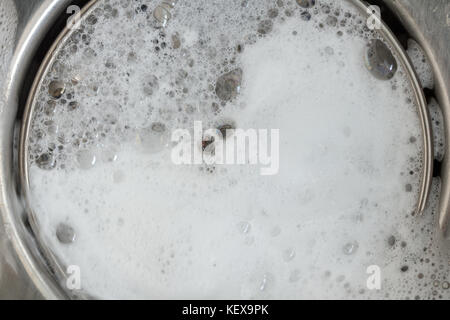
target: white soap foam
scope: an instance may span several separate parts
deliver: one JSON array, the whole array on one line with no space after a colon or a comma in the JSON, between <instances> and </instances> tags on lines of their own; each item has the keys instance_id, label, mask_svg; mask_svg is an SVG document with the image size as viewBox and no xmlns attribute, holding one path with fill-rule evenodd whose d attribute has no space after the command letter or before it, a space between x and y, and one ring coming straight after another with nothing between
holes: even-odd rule
<instances>
[{"instance_id":1,"label":"white soap foam","mask_svg":"<svg viewBox=\"0 0 450 320\"><path fill-rule=\"evenodd\" d=\"M200 1L179 2L171 11L172 17L165 29L156 29L152 12L158 4L139 1L103 0L92 11L96 18L88 18L83 28L66 38L63 49L43 80L36 103L29 143L32 203L47 244L66 265L81 266L83 289L100 298L418 298L449 297L449 292L443 288L450 265L447 254L434 228L435 208L431 206L425 219L413 217L421 169L422 141L416 107L411 101L409 83L401 66L391 81L381 81L372 76L364 65L364 53L370 38L378 37L364 26L364 18L347 2L322 1L307 12L294 2L272 1ZM280 170L277 176L260 176L256 166L175 166L170 159L169 133L178 127L192 129L194 119L203 121L204 128L232 120L237 128L280 129ZM217 98L214 87L219 76L240 67L243 77L239 94L234 100L224 102ZM382 290L368 291L366 268L378 264L382 273ZM55 235L59 223L68 223L76 231L76 242L63 246ZM48 84L57 77L65 83L66 91L60 99L50 98ZM154 124L165 126L165 134L156 136L152 130ZM440 281L440 287L432 286L435 279Z\"/></svg>"},{"instance_id":2,"label":"white soap foam","mask_svg":"<svg viewBox=\"0 0 450 320\"><path fill-rule=\"evenodd\" d=\"M429 102L429 109L431 117L432 129L434 137L434 151L435 159L439 161L443 160L445 153L445 142L444 121L442 112L440 106L434 98Z\"/></svg>"},{"instance_id":3,"label":"white soap foam","mask_svg":"<svg viewBox=\"0 0 450 320\"><path fill-rule=\"evenodd\" d=\"M408 45L407 52L416 71L423 87L425 88L434 89L434 77L432 67L428 60L427 56L421 46L413 39L408 39Z\"/></svg>"}]
</instances>

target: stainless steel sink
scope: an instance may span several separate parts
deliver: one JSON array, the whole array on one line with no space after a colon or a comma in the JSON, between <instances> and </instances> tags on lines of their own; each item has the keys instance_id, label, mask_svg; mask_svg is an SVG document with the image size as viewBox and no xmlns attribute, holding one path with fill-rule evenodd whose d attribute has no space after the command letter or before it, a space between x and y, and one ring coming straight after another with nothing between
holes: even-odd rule
<instances>
[{"instance_id":1,"label":"stainless steel sink","mask_svg":"<svg viewBox=\"0 0 450 320\"><path fill-rule=\"evenodd\" d=\"M15 193L16 187L14 183L16 173L13 169L15 160L12 143L15 130L15 121L18 108L23 108L21 96L26 83L34 80L28 78L28 70L45 36L58 18L65 14L68 7L73 1L69 0L15 0L19 17L18 33L16 43L15 53L11 63L11 71L7 80L7 100L5 105L0 107L0 177L0 217L1 221L0 228L0 299L55 299L68 298L68 296L54 280L46 262L29 230L26 220L26 214ZM384 0L383 2L394 12L400 22L409 31L409 36L413 38L424 48L433 68L435 79L435 94L444 115L445 122L446 150L450 150L450 134L449 130L450 114L450 0ZM450 212L450 156L447 152L441 164L440 176L442 181L439 227L444 233Z\"/></svg>"}]
</instances>

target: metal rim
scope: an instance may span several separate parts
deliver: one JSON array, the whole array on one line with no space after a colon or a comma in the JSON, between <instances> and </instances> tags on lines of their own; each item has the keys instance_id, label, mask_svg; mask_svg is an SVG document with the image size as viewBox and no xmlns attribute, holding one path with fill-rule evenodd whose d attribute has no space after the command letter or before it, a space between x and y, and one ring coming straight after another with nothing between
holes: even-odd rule
<instances>
[{"instance_id":1,"label":"metal rim","mask_svg":"<svg viewBox=\"0 0 450 320\"><path fill-rule=\"evenodd\" d=\"M433 137L430 113L429 114L428 106L424 92L418 76L405 50L399 42L394 34L391 30L382 20L378 20L383 27L378 31L394 50L407 74L408 78L413 89L417 105L417 109L420 120L422 132L423 147L422 174L420 184L419 197L416 206L415 214L422 215L426 207L429 196L431 191L433 174L434 153L433 146ZM366 13L370 10L368 5L359 0L350 0L362 11Z\"/></svg>"},{"instance_id":2,"label":"metal rim","mask_svg":"<svg viewBox=\"0 0 450 320\"><path fill-rule=\"evenodd\" d=\"M446 152L442 161L440 170L441 186L439 204L439 228L445 233L448 227L448 222L450 219L450 156L449 152L450 148L450 83L448 74L446 73L448 69L442 67L442 63L448 63L448 61L444 61L439 51L445 52L446 46L449 47L448 43L437 43L435 39L429 39L430 34L425 33L438 30L424 30L413 15L401 1L389 0L384 0L387 4L394 12L411 35L423 48L432 67L434 76L435 84L434 91L444 118L445 140L445 144ZM433 17L436 23L446 15L446 11ZM440 32L445 33L445 28L448 27L442 20L442 28ZM450 10L450 2L446 7ZM425 26L429 21L423 21ZM442 3L445 2L441 0L438 2ZM441 39L445 41L446 37Z\"/></svg>"},{"instance_id":3,"label":"metal rim","mask_svg":"<svg viewBox=\"0 0 450 320\"><path fill-rule=\"evenodd\" d=\"M388 26L381 20L382 28L378 31L392 47L399 58L406 72L415 95L419 116L421 124L423 144L423 156L422 175L420 184L419 197L416 207L415 213L418 215L422 215L426 207L429 196L431 191L433 174L434 154L433 137L430 113L429 114L428 106L424 92L418 76L407 53ZM353 2L363 11L367 13L368 6L359 0L350 0Z\"/></svg>"},{"instance_id":4,"label":"metal rim","mask_svg":"<svg viewBox=\"0 0 450 320\"><path fill-rule=\"evenodd\" d=\"M73 30L70 26L66 25L54 42L45 57L35 77L26 103L19 140L19 176L24 197L25 206L29 219L30 225L34 233L41 250L43 251L48 259L49 264L56 274L57 278L63 280L67 279L65 269L58 259L49 248L45 245L45 241L40 231L38 222L29 202L29 192L28 157L27 138L30 127L33 114L33 110L32 106L41 80L47 69L52 61L61 41ZM81 9L80 14L82 18L95 4L98 0L92 0Z\"/></svg>"},{"instance_id":5,"label":"metal rim","mask_svg":"<svg viewBox=\"0 0 450 320\"><path fill-rule=\"evenodd\" d=\"M398 41L393 33L383 21L380 21L381 27L377 32L391 47L404 69L412 87L416 101L418 114L420 121L422 131L423 145L423 156L422 175L420 181L420 186L419 195L415 210L416 214L422 215L425 209L431 189L434 157L433 146L433 138L431 121L425 96L416 72L405 50ZM57 271L60 278L65 279L66 275L62 266L52 252L45 244L45 242L39 230L37 219L29 204L28 196L30 192L29 188L28 157L27 139L34 111L32 107L42 78L53 60L54 56L58 49L61 42L65 36L69 34L72 29L66 26L56 39L43 61L35 78L26 103L20 136L19 155L19 172L23 193L25 197L26 206L31 226L37 238L39 245L47 255L53 268ZM358 8L363 15L368 16L368 5L360 0L347 0ZM91 0L87 5L82 8L81 12L82 18L99 0Z\"/></svg>"},{"instance_id":6,"label":"metal rim","mask_svg":"<svg viewBox=\"0 0 450 320\"><path fill-rule=\"evenodd\" d=\"M6 79L5 102L0 112L0 122L3 130L0 136L0 211L3 225L15 257L20 263L20 267L40 294L46 299L58 299L67 297L56 282L44 261L35 248L35 243L30 240L30 236L25 229L21 220L21 215L23 208L15 191L16 178L12 175L17 164L13 163L13 126L18 110L18 97L28 67L42 39L59 13L65 8L70 0L44 0L34 10L22 32L16 43L16 47L10 65L10 70Z\"/></svg>"}]
</instances>

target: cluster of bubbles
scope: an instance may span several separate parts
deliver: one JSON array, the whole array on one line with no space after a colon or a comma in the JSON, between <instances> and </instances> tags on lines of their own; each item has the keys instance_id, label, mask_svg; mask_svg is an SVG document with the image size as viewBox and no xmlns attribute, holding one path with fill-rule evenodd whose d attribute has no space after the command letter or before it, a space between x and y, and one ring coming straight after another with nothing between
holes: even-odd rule
<instances>
[{"instance_id":1,"label":"cluster of bubbles","mask_svg":"<svg viewBox=\"0 0 450 320\"><path fill-rule=\"evenodd\" d=\"M139 136L154 138L151 126L156 122L168 127L179 127L192 123L192 119L201 120L213 127L213 116L221 113L227 102L237 97L242 79L242 71L239 66L240 55L246 46L271 33L275 23L298 18L308 21L317 16L322 17L311 21L320 29L333 28L339 38L345 33L369 39L371 33L360 16L345 11L334 3L301 1L266 1L262 4L246 1L218 4L223 7L222 14L218 16L216 25L197 34L187 31L199 21L190 21L188 14L196 14L194 6L184 5L182 17L174 1L163 1L154 8L143 2L124 1L101 1L83 22L80 28L69 35L64 41L64 47L49 67L48 74L41 84L41 93L35 107L35 117L30 136L30 161L45 169L72 167L78 166L74 159L83 159L82 167L89 167L103 157L110 158L111 150L105 146L120 142L107 140L118 136L120 141ZM123 18L132 26L123 29L113 47L98 39L97 35L110 33L106 28L122 23ZM368 61L368 68L391 74L378 76L391 78L395 72L391 66L386 66L387 70L378 70L373 64L381 61L389 50L379 39L374 52L382 56ZM244 16L226 14L232 6L244 9ZM87 73L81 68L85 64L95 64L95 71ZM144 36L143 30L131 30L135 24L150 31L151 37ZM129 108L136 108L136 116L129 119ZM230 25L225 35L219 26L223 24ZM146 54L152 54L152 60L143 61ZM149 47L152 53L143 52L143 46ZM168 23L173 16L178 16L176 22ZM85 101L79 101L82 97L90 97ZM262 6L268 9L264 12L260 11ZM105 152L106 156L94 156ZM122 112L125 106L128 112Z\"/></svg>"},{"instance_id":2,"label":"cluster of bubbles","mask_svg":"<svg viewBox=\"0 0 450 320\"><path fill-rule=\"evenodd\" d=\"M188 292L198 297L278 298L282 297L353 298L449 298L447 275L450 265L434 229L436 202L434 198L425 219L420 220L412 214L421 172L421 137L411 89L406 75L394 54L378 34L367 27L363 16L348 2L303 0L208 0L184 1L100 0L86 14L80 27L68 33L48 66L33 104L33 113L28 140L30 175L35 210L49 244L66 264L81 264L87 291L101 297L185 297ZM323 144L320 136L309 142L310 163L335 151L336 162L350 167L336 169L376 180L381 176L380 169L360 154L368 154L398 175L386 178L382 186L341 185L335 178L336 168L316 168L311 186L297 185L295 172L301 172L300 164L294 160L289 172L269 181L255 178L242 168L173 168L165 157L171 148L170 131L176 128L192 129L193 121L202 121L205 128L213 127L222 130L254 124L271 127L273 118L289 125L285 134L304 135L292 129L293 119L306 126L312 113L309 128L319 130L326 123L326 142L333 135L348 148L345 153ZM319 88L325 80L314 77L314 66L308 65L297 70L298 58L331 67L329 76L338 79L335 85L350 91L362 84L350 80L347 62L361 42L364 52L359 52L358 72L367 72L376 90L358 96L369 104L384 97L391 103L392 117L376 118L384 106L368 112L378 121L384 121L386 132L377 132L371 123L345 126L341 132L331 131L333 119L316 110L327 108L346 120L346 109L355 103L350 99L336 102L341 114L314 102L316 97L307 90ZM380 149L355 137L357 145L347 146L345 140L372 130L382 140L401 140L400 150ZM370 291L365 286L365 266L378 263L382 269L383 291ZM305 51L291 52L293 66L265 65L263 60L298 47L299 41ZM286 91L276 81L309 76L313 87L298 88L298 92ZM280 105L264 105L271 97L262 90L250 91L255 83L286 94L277 98ZM358 204L350 209L342 198L361 193ZM403 186L382 200L379 195L399 182ZM305 106L290 102L290 97L310 103ZM231 267L228 260L235 256L242 258ZM317 43L321 35L331 43ZM208 149L210 142L204 141L199 148ZM335 203L332 212L323 204ZM326 178L330 184L313 184ZM331 97L339 94L328 88ZM324 119L314 119L315 111ZM210 246L218 248L213 254Z\"/></svg>"},{"instance_id":3,"label":"cluster of bubbles","mask_svg":"<svg viewBox=\"0 0 450 320\"><path fill-rule=\"evenodd\" d=\"M410 58L413 65L417 73L422 85L424 88L433 89L434 87L434 77L432 67L428 60L428 59L421 46L413 39L409 39L407 45L408 45L407 49L407 53Z\"/></svg>"},{"instance_id":4,"label":"cluster of bubbles","mask_svg":"<svg viewBox=\"0 0 450 320\"><path fill-rule=\"evenodd\" d=\"M442 112L439 105L433 97L428 105L431 117L432 129L434 137L434 155L436 160L441 161L443 160L445 153L445 146L444 121Z\"/></svg>"},{"instance_id":5,"label":"cluster of bubbles","mask_svg":"<svg viewBox=\"0 0 450 320\"><path fill-rule=\"evenodd\" d=\"M445 240L440 232L436 230L439 217L439 203L440 179L434 179L433 183L431 196L428 207L423 217L419 218L413 214L405 216L404 227L401 228L389 238L387 244L395 254L395 266L401 274L402 280L394 286L393 283L387 284L387 292L384 296L385 298L404 299L449 299L449 286L450 280L449 275L450 259L448 253L448 240Z\"/></svg>"}]
</instances>

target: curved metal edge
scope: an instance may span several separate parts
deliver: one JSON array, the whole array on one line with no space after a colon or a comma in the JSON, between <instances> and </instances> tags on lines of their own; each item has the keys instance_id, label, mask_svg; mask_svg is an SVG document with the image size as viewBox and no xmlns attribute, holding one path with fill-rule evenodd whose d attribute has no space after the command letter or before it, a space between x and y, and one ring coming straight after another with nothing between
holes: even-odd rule
<instances>
[{"instance_id":1,"label":"curved metal edge","mask_svg":"<svg viewBox=\"0 0 450 320\"><path fill-rule=\"evenodd\" d=\"M422 127L424 148L423 174L418 202L416 212L422 214L425 208L427 200L431 187L433 159L433 147L431 125L426 100L421 86L415 71L406 53L396 39L394 35L386 25L382 22L383 28L378 31L389 43L394 49L399 57L404 68L409 74L418 105L418 109ZM33 84L27 103L25 112L24 127L22 128L20 140L20 169L22 182L27 194L28 186L27 155L26 140L32 116L32 110L31 106L42 75L48 66L59 43L70 30L66 27L56 40L41 66ZM358 0L349 0L353 3L366 14L367 5ZM84 9L85 11L98 1L92 0ZM48 0L48 2L63 2L67 3L70 0Z\"/></svg>"},{"instance_id":2,"label":"curved metal edge","mask_svg":"<svg viewBox=\"0 0 450 320\"><path fill-rule=\"evenodd\" d=\"M20 219L20 213L23 209L17 195L14 191L13 139L14 121L18 111L18 97L28 66L44 36L52 24L71 0L43 0L41 5L37 7L17 41L16 48L10 64L10 70L7 77L5 90L6 102L0 112L0 126L3 130L0 136L0 205L2 220L16 255L24 269L39 292L47 299L67 298L53 278L44 262L39 259L27 239L27 233Z\"/></svg>"},{"instance_id":3,"label":"curved metal edge","mask_svg":"<svg viewBox=\"0 0 450 320\"><path fill-rule=\"evenodd\" d=\"M450 32L450 25L446 26L446 14L450 13L450 3L443 0L433 1L434 9L441 8L449 10L447 13L442 10L432 16L435 25L442 27L442 35L437 35L437 30L422 28L427 25L430 21L415 21L419 18L425 20L426 16L421 16L420 12L412 11L412 8L407 7L408 3L404 1L384 0L389 7L395 12L408 31L421 46L424 50L433 69L435 84L435 93L443 114L445 131L445 148L446 152L441 163L441 188L439 204L439 227L445 235L450 236L448 230L450 218L450 68L448 58L448 54L450 49L450 45L448 41ZM422 0L424 2L423 7L428 8L432 4ZM421 28L420 23L424 24ZM448 30L444 30L447 26Z\"/></svg>"},{"instance_id":4,"label":"curved metal edge","mask_svg":"<svg viewBox=\"0 0 450 320\"><path fill-rule=\"evenodd\" d=\"M44 58L35 77L26 102L20 135L19 150L19 175L21 184L21 188L24 197L23 201L29 218L30 224L40 248L43 252L49 263L55 272L57 278L63 282L67 279L67 275L63 266L50 248L45 245L45 240L41 233L38 221L29 200L30 190L28 166L28 160L29 156L27 140L34 112L32 106L35 102L36 94L43 76L53 61L59 45L64 39L74 28L67 25L61 32L55 40ZM97 0L91 0L80 10L80 17L83 17L97 2ZM70 297L80 298L84 295L81 291L79 294L71 294Z\"/></svg>"},{"instance_id":5,"label":"curved metal edge","mask_svg":"<svg viewBox=\"0 0 450 320\"><path fill-rule=\"evenodd\" d=\"M416 206L415 214L422 215L426 208L428 199L431 191L433 175L434 154L433 137L431 119L425 95L417 74L405 50L398 41L396 37L389 27L382 21L380 21L382 27L377 31L391 46L400 60L402 65L409 77L415 96L422 130L423 146L422 175L420 184L419 197ZM368 16L368 6L367 2L359 0L350 0L363 11Z\"/></svg>"}]
</instances>

